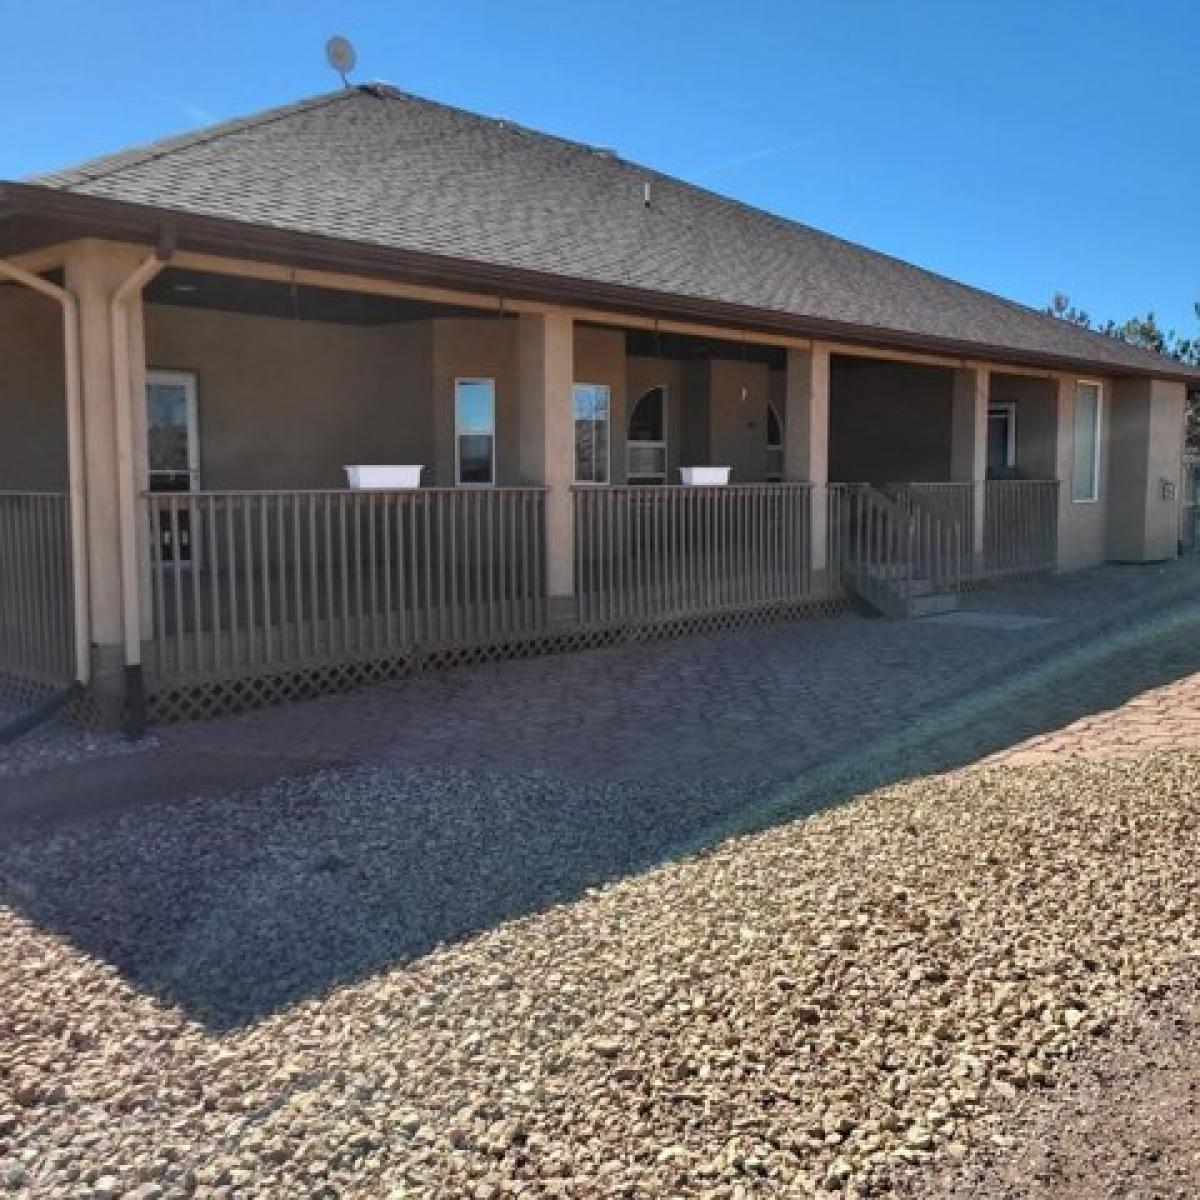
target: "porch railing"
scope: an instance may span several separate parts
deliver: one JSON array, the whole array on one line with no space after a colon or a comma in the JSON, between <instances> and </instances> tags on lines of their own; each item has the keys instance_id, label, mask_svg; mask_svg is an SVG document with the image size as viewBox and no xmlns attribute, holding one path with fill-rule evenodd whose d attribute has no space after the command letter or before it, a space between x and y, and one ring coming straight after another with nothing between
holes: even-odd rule
<instances>
[{"instance_id":1,"label":"porch railing","mask_svg":"<svg viewBox=\"0 0 1200 1200\"><path fill-rule=\"evenodd\" d=\"M935 518L943 525L957 530L959 539L957 551L962 570L969 575L973 568L975 504L976 491L974 483L957 481L935 481L884 485L885 490L894 495L908 509L922 509L928 518Z\"/></svg>"},{"instance_id":2,"label":"porch railing","mask_svg":"<svg viewBox=\"0 0 1200 1200\"><path fill-rule=\"evenodd\" d=\"M984 540L982 574L987 577L999 577L1053 569L1057 564L1057 539L1059 482L1051 480L992 480L985 483Z\"/></svg>"},{"instance_id":3,"label":"porch railing","mask_svg":"<svg viewBox=\"0 0 1200 1200\"><path fill-rule=\"evenodd\" d=\"M74 656L68 496L63 493L0 492L0 673L46 683L67 682L74 673Z\"/></svg>"},{"instance_id":4,"label":"porch railing","mask_svg":"<svg viewBox=\"0 0 1200 1200\"><path fill-rule=\"evenodd\" d=\"M810 485L790 483L715 487L633 486L575 489L576 611L584 624L680 615L780 602L805 597L811 593Z\"/></svg>"},{"instance_id":5,"label":"porch railing","mask_svg":"<svg viewBox=\"0 0 1200 1200\"><path fill-rule=\"evenodd\" d=\"M844 584L883 611L898 615L910 615L918 595L958 591L964 571L962 530L954 514L940 514L933 505L914 502L901 491L889 493L874 485L862 483L839 483L828 486L828 550L831 578Z\"/></svg>"},{"instance_id":6,"label":"porch railing","mask_svg":"<svg viewBox=\"0 0 1200 1200\"><path fill-rule=\"evenodd\" d=\"M152 545L153 612L158 673L169 678L243 673L248 669L381 656L420 647L468 645L536 633L545 626L543 492L537 488L427 489L398 492L309 491L166 493L147 495Z\"/></svg>"}]
</instances>

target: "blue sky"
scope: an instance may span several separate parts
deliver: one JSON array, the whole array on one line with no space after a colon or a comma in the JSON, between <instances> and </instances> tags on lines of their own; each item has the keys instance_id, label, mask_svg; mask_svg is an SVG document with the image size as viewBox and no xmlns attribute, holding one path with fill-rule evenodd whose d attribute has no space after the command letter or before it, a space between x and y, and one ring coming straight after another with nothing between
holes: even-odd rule
<instances>
[{"instance_id":1,"label":"blue sky","mask_svg":"<svg viewBox=\"0 0 1200 1200\"><path fill-rule=\"evenodd\" d=\"M410 91L575 138L1031 304L1042 305L1059 288L1098 318L1154 310L1166 325L1191 333L1200 292L1200 156L1197 152L1200 4L1192 0L760 0L571 0L311 2L307 0L36 0L0 0L6 49L0 80L0 178L11 178L321 91L339 83L323 62L323 42L333 31L349 35L359 51L358 81L383 79Z\"/></svg>"}]
</instances>

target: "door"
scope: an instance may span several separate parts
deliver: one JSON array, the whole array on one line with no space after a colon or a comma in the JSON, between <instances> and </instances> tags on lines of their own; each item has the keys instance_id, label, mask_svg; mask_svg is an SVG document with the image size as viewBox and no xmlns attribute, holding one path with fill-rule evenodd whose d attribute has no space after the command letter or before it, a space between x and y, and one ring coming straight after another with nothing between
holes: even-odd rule
<instances>
[{"instance_id":1,"label":"door","mask_svg":"<svg viewBox=\"0 0 1200 1200\"><path fill-rule=\"evenodd\" d=\"M197 430L197 389L195 376L189 373L172 371L148 371L146 379L148 480L151 493L193 492L199 489L199 454ZM158 534L161 562L185 566L193 561L193 539L189 511L180 507L174 520L168 512L161 513Z\"/></svg>"}]
</instances>

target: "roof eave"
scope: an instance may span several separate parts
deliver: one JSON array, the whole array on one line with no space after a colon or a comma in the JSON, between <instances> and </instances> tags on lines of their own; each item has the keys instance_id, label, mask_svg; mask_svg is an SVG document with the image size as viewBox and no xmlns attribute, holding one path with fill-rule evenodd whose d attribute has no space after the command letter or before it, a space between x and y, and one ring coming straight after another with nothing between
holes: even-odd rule
<instances>
[{"instance_id":1,"label":"roof eave","mask_svg":"<svg viewBox=\"0 0 1200 1200\"><path fill-rule=\"evenodd\" d=\"M1090 358L1020 351L1005 347L811 317L803 317L698 297L660 292L391 247L71 192L36 184L0 181L0 218L26 216L59 221L69 229L66 237L106 237L155 244L169 239L183 249L391 280L459 288L491 296L552 302L642 316L675 319L745 330L837 341L853 345L978 360L1032 369L1099 372L1115 377L1146 377L1200 385L1200 371L1166 359L1144 365L1118 364Z\"/></svg>"}]
</instances>

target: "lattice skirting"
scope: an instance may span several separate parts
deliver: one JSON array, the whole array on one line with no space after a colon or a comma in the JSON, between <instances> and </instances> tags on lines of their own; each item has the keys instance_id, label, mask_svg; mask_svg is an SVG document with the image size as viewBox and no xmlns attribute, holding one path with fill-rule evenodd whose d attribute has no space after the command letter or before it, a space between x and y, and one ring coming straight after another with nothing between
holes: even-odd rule
<instances>
[{"instance_id":1,"label":"lattice skirting","mask_svg":"<svg viewBox=\"0 0 1200 1200\"><path fill-rule=\"evenodd\" d=\"M654 641L696 634L722 632L830 615L849 610L849 602L839 596L738 610L726 610L682 617L569 629L517 640L467 647L422 649L388 657L343 661L262 672L233 678L148 681L148 719L158 723L215 717L286 702L303 700L401 679L418 672L577 651L629 642Z\"/></svg>"},{"instance_id":2,"label":"lattice skirting","mask_svg":"<svg viewBox=\"0 0 1200 1200\"><path fill-rule=\"evenodd\" d=\"M0 670L0 709L21 712L33 709L50 699L63 685L21 676Z\"/></svg>"}]
</instances>

